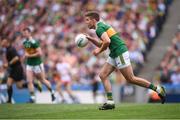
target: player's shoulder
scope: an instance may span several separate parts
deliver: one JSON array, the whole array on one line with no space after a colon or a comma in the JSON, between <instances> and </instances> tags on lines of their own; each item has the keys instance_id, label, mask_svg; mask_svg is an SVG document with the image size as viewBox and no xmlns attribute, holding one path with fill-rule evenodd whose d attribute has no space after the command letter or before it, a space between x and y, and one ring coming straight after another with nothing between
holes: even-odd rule
<instances>
[{"instance_id":1,"label":"player's shoulder","mask_svg":"<svg viewBox=\"0 0 180 120\"><path fill-rule=\"evenodd\" d=\"M110 26L108 23L103 20L101 20L96 24L99 26Z\"/></svg>"},{"instance_id":2,"label":"player's shoulder","mask_svg":"<svg viewBox=\"0 0 180 120\"><path fill-rule=\"evenodd\" d=\"M26 41L27 43L27 39L25 38L23 39L22 40L23 45Z\"/></svg>"},{"instance_id":3,"label":"player's shoulder","mask_svg":"<svg viewBox=\"0 0 180 120\"><path fill-rule=\"evenodd\" d=\"M111 27L109 24L103 21L99 21L97 24L97 29L107 29Z\"/></svg>"},{"instance_id":4,"label":"player's shoulder","mask_svg":"<svg viewBox=\"0 0 180 120\"><path fill-rule=\"evenodd\" d=\"M31 37L30 42L33 44L39 44L39 40L32 38Z\"/></svg>"},{"instance_id":5,"label":"player's shoulder","mask_svg":"<svg viewBox=\"0 0 180 120\"><path fill-rule=\"evenodd\" d=\"M31 43L37 43L38 41L36 39L32 38L30 39Z\"/></svg>"},{"instance_id":6,"label":"player's shoulder","mask_svg":"<svg viewBox=\"0 0 180 120\"><path fill-rule=\"evenodd\" d=\"M96 32L101 31L103 31L105 26L103 22L99 22L97 23Z\"/></svg>"},{"instance_id":7,"label":"player's shoulder","mask_svg":"<svg viewBox=\"0 0 180 120\"><path fill-rule=\"evenodd\" d=\"M98 27L102 27L106 24L102 21L99 21L97 24Z\"/></svg>"}]
</instances>

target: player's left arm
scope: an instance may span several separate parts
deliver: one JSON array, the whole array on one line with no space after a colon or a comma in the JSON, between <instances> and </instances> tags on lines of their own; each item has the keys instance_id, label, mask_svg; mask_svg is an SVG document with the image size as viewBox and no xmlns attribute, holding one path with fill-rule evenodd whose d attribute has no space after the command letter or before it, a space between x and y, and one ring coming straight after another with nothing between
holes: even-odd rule
<instances>
[{"instance_id":1,"label":"player's left arm","mask_svg":"<svg viewBox=\"0 0 180 120\"><path fill-rule=\"evenodd\" d=\"M20 60L18 56L16 56L7 64L9 65L13 65L14 64Z\"/></svg>"},{"instance_id":2,"label":"player's left arm","mask_svg":"<svg viewBox=\"0 0 180 120\"><path fill-rule=\"evenodd\" d=\"M101 36L102 43L101 47L96 49L93 53L95 54L93 55L97 55L96 56L101 53L108 48L111 40L110 39L107 33L105 31Z\"/></svg>"},{"instance_id":3,"label":"player's left arm","mask_svg":"<svg viewBox=\"0 0 180 120\"><path fill-rule=\"evenodd\" d=\"M37 49L36 47L36 52L32 54L30 54L26 52L25 56L29 58L38 57L40 57L42 54L42 50L39 46Z\"/></svg>"}]
</instances>

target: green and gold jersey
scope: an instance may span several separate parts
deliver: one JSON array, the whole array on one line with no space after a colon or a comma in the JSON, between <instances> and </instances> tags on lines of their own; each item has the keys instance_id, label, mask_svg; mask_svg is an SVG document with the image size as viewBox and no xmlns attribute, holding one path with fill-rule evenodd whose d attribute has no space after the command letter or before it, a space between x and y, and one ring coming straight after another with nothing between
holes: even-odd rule
<instances>
[{"instance_id":1,"label":"green and gold jersey","mask_svg":"<svg viewBox=\"0 0 180 120\"><path fill-rule=\"evenodd\" d=\"M111 41L109 46L110 52L109 56L113 58L115 58L128 50L124 42L119 36L117 32L109 25L105 23L100 21L100 22L97 23L96 33L99 38L101 38L101 36L105 31L109 37Z\"/></svg>"},{"instance_id":2,"label":"green and gold jersey","mask_svg":"<svg viewBox=\"0 0 180 120\"><path fill-rule=\"evenodd\" d=\"M41 46L40 45L39 41L33 39L27 40L29 39L25 39L23 42L23 45L26 52L30 54L34 54L35 53L37 48ZM41 57L35 57L31 58L27 58L26 63L28 65L32 65L33 66L38 65L42 63L42 61Z\"/></svg>"}]
</instances>

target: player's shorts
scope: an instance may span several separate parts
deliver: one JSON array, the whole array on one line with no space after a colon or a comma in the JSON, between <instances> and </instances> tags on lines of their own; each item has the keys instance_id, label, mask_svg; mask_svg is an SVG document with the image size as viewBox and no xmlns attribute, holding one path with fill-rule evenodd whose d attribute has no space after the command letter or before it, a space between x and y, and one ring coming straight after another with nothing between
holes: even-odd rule
<instances>
[{"instance_id":1,"label":"player's shorts","mask_svg":"<svg viewBox=\"0 0 180 120\"><path fill-rule=\"evenodd\" d=\"M37 74L38 73L44 72L44 66L42 62L41 64L33 66L32 65L28 65L26 66L26 70L31 71Z\"/></svg>"},{"instance_id":2,"label":"player's shorts","mask_svg":"<svg viewBox=\"0 0 180 120\"><path fill-rule=\"evenodd\" d=\"M61 80L61 82L63 85L67 85L71 83L71 81L70 80L66 81Z\"/></svg>"},{"instance_id":3,"label":"player's shorts","mask_svg":"<svg viewBox=\"0 0 180 120\"><path fill-rule=\"evenodd\" d=\"M17 65L19 66L12 67L10 68L9 73L9 77L11 78L16 82L23 80L25 76L22 65Z\"/></svg>"},{"instance_id":4,"label":"player's shorts","mask_svg":"<svg viewBox=\"0 0 180 120\"><path fill-rule=\"evenodd\" d=\"M131 64L129 56L129 52L127 51L117 57L115 58L108 57L108 58L106 62L119 69L125 68L126 67L130 65Z\"/></svg>"}]
</instances>

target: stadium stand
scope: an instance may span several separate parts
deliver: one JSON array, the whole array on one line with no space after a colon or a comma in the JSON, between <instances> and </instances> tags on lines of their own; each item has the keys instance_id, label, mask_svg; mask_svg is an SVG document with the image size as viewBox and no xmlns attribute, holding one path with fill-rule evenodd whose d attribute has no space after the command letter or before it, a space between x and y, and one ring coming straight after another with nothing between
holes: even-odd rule
<instances>
[{"instance_id":1,"label":"stadium stand","mask_svg":"<svg viewBox=\"0 0 180 120\"><path fill-rule=\"evenodd\" d=\"M89 74L88 68L93 68L96 74L99 70L100 66L105 62L105 54L98 57L98 61L93 55L87 51L93 50L94 46L88 44L87 50L82 50L76 47L74 43L74 38L77 33L83 32L87 32L86 26L82 24L83 18L83 13L88 10L92 10L97 9L101 14L103 19L112 25L121 35L121 36L125 41L129 49L132 62L135 74L138 74L143 64L146 60L146 56L151 48L156 38L159 34L166 19L168 12L168 7L172 0L121 0L117 1L101 0L68 0L64 1L54 0L36 0L38 1L30 0L9 0L5 1L0 1L0 33L0 37L5 36L17 43L16 46L20 55L22 56L24 52L22 48L21 41L21 36L20 32L23 28L28 26L33 32L33 36L41 42L41 46L43 50L46 72L49 78L53 83L53 75L56 67L57 61L60 57L66 61L70 64L72 71L71 70L74 80L74 85L81 83L83 86L87 86L91 84ZM3 57L0 53L0 61L3 65ZM65 54L65 56L61 56L61 54ZM89 33L93 35L90 30Z\"/></svg>"},{"instance_id":2,"label":"stadium stand","mask_svg":"<svg viewBox=\"0 0 180 120\"><path fill-rule=\"evenodd\" d=\"M180 64L179 58L180 54L180 28L178 28L177 32L175 34L174 39L173 37L172 42L164 56L160 64L157 69L158 70L158 74L157 75L156 80L160 81L160 83L164 85L166 88L168 94L167 101L172 102L179 102L180 100L180 67L179 68Z\"/></svg>"}]
</instances>

